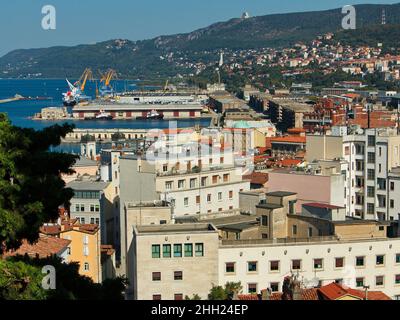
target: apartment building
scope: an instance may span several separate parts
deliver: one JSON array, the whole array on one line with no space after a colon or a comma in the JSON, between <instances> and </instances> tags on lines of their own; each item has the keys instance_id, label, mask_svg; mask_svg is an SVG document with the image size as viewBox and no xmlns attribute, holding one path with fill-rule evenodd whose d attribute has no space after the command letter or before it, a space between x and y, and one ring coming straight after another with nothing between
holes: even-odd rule
<instances>
[{"instance_id":1,"label":"apartment building","mask_svg":"<svg viewBox=\"0 0 400 320\"><path fill-rule=\"evenodd\" d=\"M107 239L106 221L113 216L114 191L111 184L108 182L99 181L96 176L91 176L85 175L65 185L74 191L74 197L70 200L70 218L79 220L81 224L96 224L100 226L102 243L107 243L108 240L112 242L112 239Z\"/></svg>"},{"instance_id":2,"label":"apartment building","mask_svg":"<svg viewBox=\"0 0 400 320\"><path fill-rule=\"evenodd\" d=\"M346 199L346 205L349 215L364 219L377 219L381 220L398 219L397 215L390 215L389 182L389 172L400 165L400 137L394 129L366 129L363 134L355 134L344 136L343 141L343 150L344 158L349 164L346 180L346 186L347 190Z\"/></svg>"},{"instance_id":3,"label":"apartment building","mask_svg":"<svg viewBox=\"0 0 400 320\"><path fill-rule=\"evenodd\" d=\"M128 297L138 300L182 300L187 296L192 297L193 294L198 294L202 299L206 299L212 284L218 283L218 231L210 224L194 224L167 225L155 226L136 226L133 231L133 244L128 253L128 260L129 270L128 275L130 286L127 293Z\"/></svg>"},{"instance_id":4,"label":"apartment building","mask_svg":"<svg viewBox=\"0 0 400 320\"><path fill-rule=\"evenodd\" d=\"M66 220L59 224L46 224L40 228L41 234L65 240L70 242L68 250L68 262L75 262L79 263L79 273L90 278L96 283L100 283L106 278L103 278L103 268L101 258L101 242L100 229L99 225L93 224L81 224L76 218L71 220ZM116 266L112 263L109 267L112 269ZM104 272L110 274L111 272Z\"/></svg>"}]
</instances>

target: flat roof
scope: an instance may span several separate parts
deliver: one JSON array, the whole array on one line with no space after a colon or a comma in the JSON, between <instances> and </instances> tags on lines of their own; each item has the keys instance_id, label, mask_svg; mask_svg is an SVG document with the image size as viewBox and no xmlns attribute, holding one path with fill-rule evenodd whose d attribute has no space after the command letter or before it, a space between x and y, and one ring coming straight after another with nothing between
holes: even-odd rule
<instances>
[{"instance_id":1,"label":"flat roof","mask_svg":"<svg viewBox=\"0 0 400 320\"><path fill-rule=\"evenodd\" d=\"M298 194L294 192L280 191L276 191L274 192L270 192L265 195L269 196L280 197L284 197L289 196L296 195Z\"/></svg>"},{"instance_id":2,"label":"flat roof","mask_svg":"<svg viewBox=\"0 0 400 320\"><path fill-rule=\"evenodd\" d=\"M258 208L273 209L283 208L283 206L282 205L267 203L264 204L260 204L255 206Z\"/></svg>"},{"instance_id":3,"label":"flat roof","mask_svg":"<svg viewBox=\"0 0 400 320\"><path fill-rule=\"evenodd\" d=\"M210 233L217 232L217 230L212 224L206 223L188 223L186 224L170 224L160 225L142 226L138 226L134 228L134 233L139 235L152 234L178 233Z\"/></svg>"},{"instance_id":4,"label":"flat roof","mask_svg":"<svg viewBox=\"0 0 400 320\"><path fill-rule=\"evenodd\" d=\"M302 205L305 206L306 206L318 208L333 209L343 209L346 207L342 207L328 204L320 203L306 203Z\"/></svg>"},{"instance_id":5,"label":"flat roof","mask_svg":"<svg viewBox=\"0 0 400 320\"><path fill-rule=\"evenodd\" d=\"M248 221L250 222L245 222L233 224L225 225L218 228L222 230L227 230L239 232L244 230L253 228L259 226L259 222L255 221Z\"/></svg>"},{"instance_id":6,"label":"flat roof","mask_svg":"<svg viewBox=\"0 0 400 320\"><path fill-rule=\"evenodd\" d=\"M75 180L71 182L69 182L65 187L70 188L74 190L87 191L101 191L108 187L110 183L108 182L99 181L85 180L81 181L79 180Z\"/></svg>"}]
</instances>

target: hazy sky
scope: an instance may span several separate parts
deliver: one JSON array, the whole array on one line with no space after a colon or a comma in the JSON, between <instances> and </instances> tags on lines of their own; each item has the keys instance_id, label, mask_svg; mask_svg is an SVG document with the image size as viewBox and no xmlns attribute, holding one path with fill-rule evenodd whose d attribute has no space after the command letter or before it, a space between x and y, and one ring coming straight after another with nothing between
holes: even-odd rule
<instances>
[{"instance_id":1,"label":"hazy sky","mask_svg":"<svg viewBox=\"0 0 400 320\"><path fill-rule=\"evenodd\" d=\"M227 20L234 17L239 17L244 11L248 11L252 16L286 12L307 11L336 8L349 4L369 3L382 4L396 3L400 1L380 0L278 0L113 0L1 0L0 7L0 56L14 49L44 47L59 45L71 45L83 43L90 43L117 38L124 38L134 40L151 38L159 35L189 32L215 22ZM42 15L41 10L44 5L52 5L56 7L57 30L46 31L41 28Z\"/></svg>"}]
</instances>

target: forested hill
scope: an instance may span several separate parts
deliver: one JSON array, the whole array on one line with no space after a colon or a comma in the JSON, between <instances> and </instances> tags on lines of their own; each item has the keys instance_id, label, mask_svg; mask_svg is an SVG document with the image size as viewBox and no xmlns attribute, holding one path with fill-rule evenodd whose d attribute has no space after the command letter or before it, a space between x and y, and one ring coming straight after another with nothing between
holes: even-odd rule
<instances>
[{"instance_id":1,"label":"forested hill","mask_svg":"<svg viewBox=\"0 0 400 320\"><path fill-rule=\"evenodd\" d=\"M93 70L111 68L118 70L121 77L138 78L145 78L150 76L173 76L183 71L180 67L170 61L166 56L183 52L190 58L193 52L209 51L220 49L242 49L289 46L296 42L310 40L319 35L329 32L336 32L341 29L341 23L344 16L341 9L334 10L269 15L252 17L247 19L233 19L185 34L162 36L153 39L140 41L118 40L112 40L90 45L82 45L71 47L56 47L40 49L15 50L0 58L0 77L23 77L27 76L40 77L78 77L84 68L89 67ZM357 30L343 34L344 40L350 41L354 38L364 39L363 31L365 27L379 25L383 8L386 12L387 28L391 28L391 24L400 24L400 4L392 5L357 5Z\"/></svg>"}]
</instances>

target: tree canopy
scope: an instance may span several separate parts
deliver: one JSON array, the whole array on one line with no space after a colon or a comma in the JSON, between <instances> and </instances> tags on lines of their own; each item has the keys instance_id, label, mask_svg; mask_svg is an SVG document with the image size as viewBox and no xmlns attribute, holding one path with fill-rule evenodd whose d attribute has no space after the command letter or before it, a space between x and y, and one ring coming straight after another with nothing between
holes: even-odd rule
<instances>
[{"instance_id":1,"label":"tree canopy","mask_svg":"<svg viewBox=\"0 0 400 320\"><path fill-rule=\"evenodd\" d=\"M73 173L71 168L78 156L59 152L51 152L50 147L59 146L62 137L73 130L73 126L68 124L52 126L39 131L13 126L5 114L0 114L0 245L0 254L5 250L18 248L23 238L31 242L37 240L39 233L39 229L44 223L58 219L58 206L67 204L73 195L72 190L65 188L65 184L60 175Z\"/></svg>"}]
</instances>

